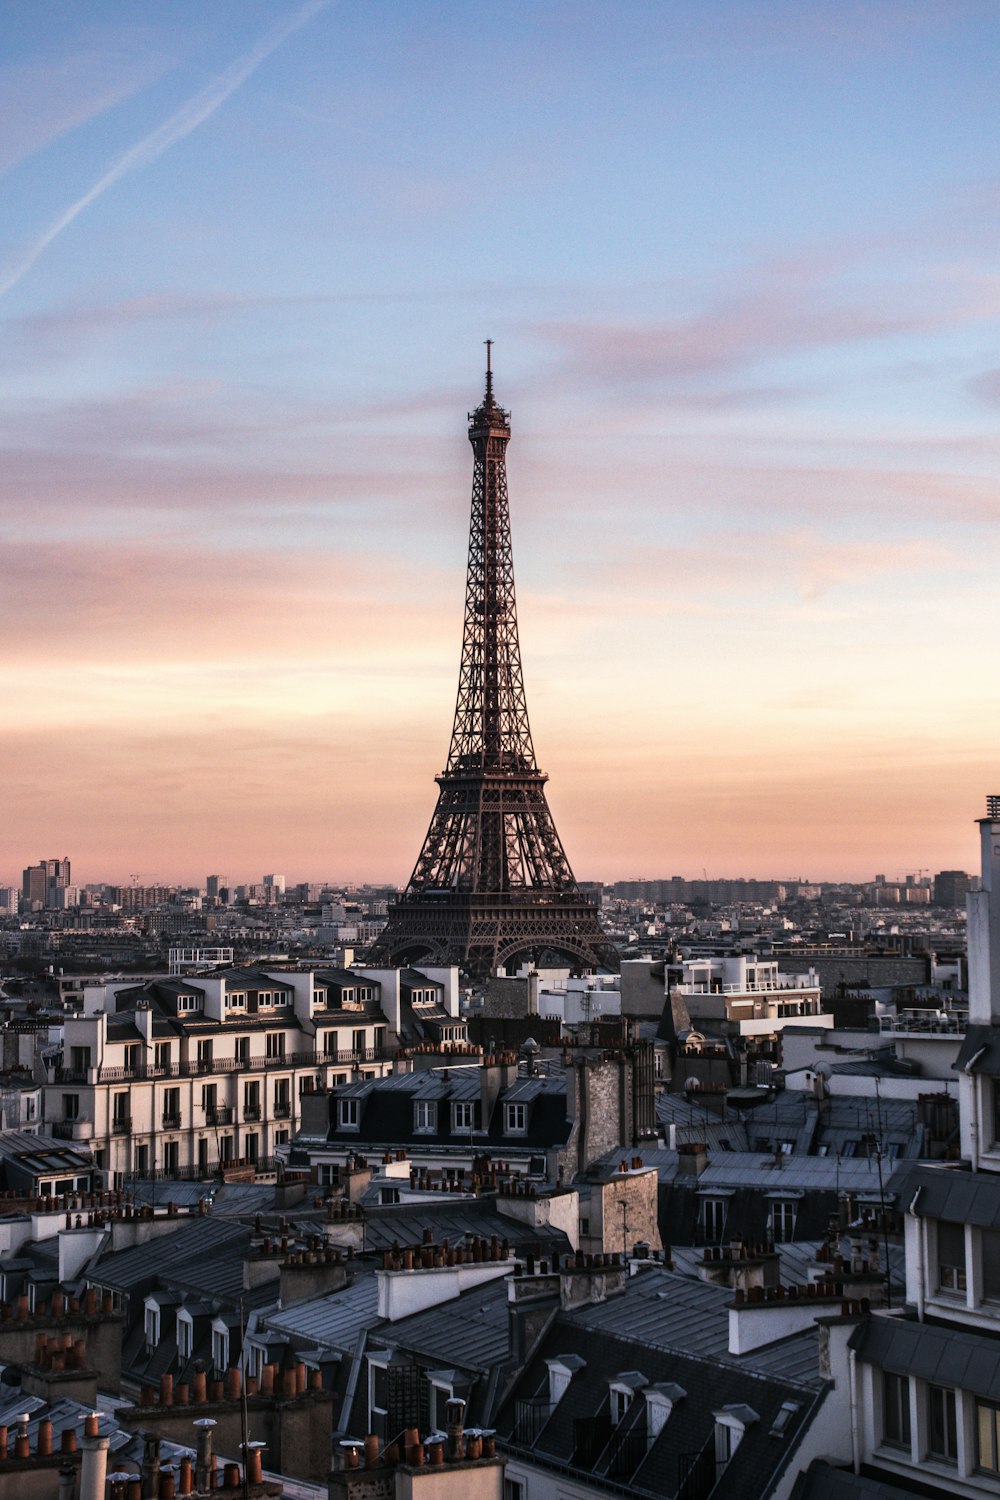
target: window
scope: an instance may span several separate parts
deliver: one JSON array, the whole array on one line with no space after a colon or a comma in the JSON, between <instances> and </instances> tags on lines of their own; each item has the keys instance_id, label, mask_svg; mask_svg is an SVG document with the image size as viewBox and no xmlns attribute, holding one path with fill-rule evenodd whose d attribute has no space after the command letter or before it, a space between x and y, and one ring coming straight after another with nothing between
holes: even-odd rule
<instances>
[{"instance_id":1,"label":"window","mask_svg":"<svg viewBox=\"0 0 1000 1500\"><path fill-rule=\"evenodd\" d=\"M202 1086L202 1093L201 1097L202 1107L208 1117L214 1116L217 1105L217 1084L212 1084Z\"/></svg>"},{"instance_id":2,"label":"window","mask_svg":"<svg viewBox=\"0 0 1000 1500\"><path fill-rule=\"evenodd\" d=\"M911 1439L909 1391L909 1381L907 1377L884 1371L883 1378L883 1438L886 1443L909 1448Z\"/></svg>"},{"instance_id":3,"label":"window","mask_svg":"<svg viewBox=\"0 0 1000 1500\"><path fill-rule=\"evenodd\" d=\"M280 1146L288 1144L289 1140L289 1131L286 1129L277 1129L274 1134L274 1142L275 1146Z\"/></svg>"},{"instance_id":4,"label":"window","mask_svg":"<svg viewBox=\"0 0 1000 1500\"><path fill-rule=\"evenodd\" d=\"M250 1040L249 1036L240 1036L235 1038L234 1045L234 1058L239 1063L248 1063L250 1056Z\"/></svg>"},{"instance_id":5,"label":"window","mask_svg":"<svg viewBox=\"0 0 1000 1500\"><path fill-rule=\"evenodd\" d=\"M453 1115L453 1128L455 1132L474 1130L474 1105L472 1101L455 1103L452 1107Z\"/></svg>"},{"instance_id":6,"label":"window","mask_svg":"<svg viewBox=\"0 0 1000 1500\"><path fill-rule=\"evenodd\" d=\"M185 993L177 995L177 1012L180 1014L202 1010L202 996L197 994Z\"/></svg>"},{"instance_id":7,"label":"window","mask_svg":"<svg viewBox=\"0 0 1000 1500\"><path fill-rule=\"evenodd\" d=\"M246 1009L247 1005L247 996L243 991L238 993L231 993L227 995L227 1007L232 1010L241 1009Z\"/></svg>"},{"instance_id":8,"label":"window","mask_svg":"<svg viewBox=\"0 0 1000 1500\"><path fill-rule=\"evenodd\" d=\"M211 1069L213 1061L213 1043L211 1039L202 1039L198 1041L197 1050L197 1060L199 1069Z\"/></svg>"},{"instance_id":9,"label":"window","mask_svg":"<svg viewBox=\"0 0 1000 1500\"><path fill-rule=\"evenodd\" d=\"M931 1384L927 1387L928 1410L928 1452L931 1456L950 1462L957 1461L957 1438L956 1397L955 1390Z\"/></svg>"},{"instance_id":10,"label":"window","mask_svg":"<svg viewBox=\"0 0 1000 1500\"><path fill-rule=\"evenodd\" d=\"M138 1043L127 1045L124 1050L124 1065L127 1071L134 1071L140 1068L142 1060L142 1046Z\"/></svg>"},{"instance_id":11,"label":"window","mask_svg":"<svg viewBox=\"0 0 1000 1500\"><path fill-rule=\"evenodd\" d=\"M388 1374L387 1367L369 1362L369 1431L383 1438L387 1437L388 1393Z\"/></svg>"},{"instance_id":12,"label":"window","mask_svg":"<svg viewBox=\"0 0 1000 1500\"><path fill-rule=\"evenodd\" d=\"M610 1419L613 1426L617 1426L623 1419L627 1412L631 1402L632 1392L624 1389L611 1386L609 1399L610 1405Z\"/></svg>"},{"instance_id":13,"label":"window","mask_svg":"<svg viewBox=\"0 0 1000 1500\"><path fill-rule=\"evenodd\" d=\"M212 1343L212 1360L216 1371L223 1375L228 1369L229 1365L229 1328L221 1329L213 1326Z\"/></svg>"},{"instance_id":14,"label":"window","mask_svg":"<svg viewBox=\"0 0 1000 1500\"><path fill-rule=\"evenodd\" d=\"M129 1104L130 1096L128 1092L123 1091L115 1094L113 1098L113 1125L117 1128L124 1128L129 1120Z\"/></svg>"},{"instance_id":15,"label":"window","mask_svg":"<svg viewBox=\"0 0 1000 1500\"><path fill-rule=\"evenodd\" d=\"M726 1220L727 1200L723 1198L719 1199L705 1198L702 1204L704 1238L707 1244L718 1244L723 1238Z\"/></svg>"},{"instance_id":16,"label":"window","mask_svg":"<svg viewBox=\"0 0 1000 1500\"><path fill-rule=\"evenodd\" d=\"M966 1288L965 1229L963 1224L939 1220L937 1227L938 1265L938 1286L940 1290L951 1292L964 1292Z\"/></svg>"},{"instance_id":17,"label":"window","mask_svg":"<svg viewBox=\"0 0 1000 1500\"><path fill-rule=\"evenodd\" d=\"M359 1125L358 1099L352 1098L338 1100L338 1115L340 1127L344 1129L358 1129Z\"/></svg>"},{"instance_id":18,"label":"window","mask_svg":"<svg viewBox=\"0 0 1000 1500\"><path fill-rule=\"evenodd\" d=\"M772 1240L777 1244L791 1241L794 1235L797 1205L795 1200L774 1200L771 1205L770 1221Z\"/></svg>"},{"instance_id":19,"label":"window","mask_svg":"<svg viewBox=\"0 0 1000 1500\"><path fill-rule=\"evenodd\" d=\"M325 1057L336 1059L337 1053L337 1033L333 1030L327 1030L323 1035L323 1052Z\"/></svg>"},{"instance_id":20,"label":"window","mask_svg":"<svg viewBox=\"0 0 1000 1500\"><path fill-rule=\"evenodd\" d=\"M366 1033L364 1028L353 1030L353 1049L354 1053L363 1058L366 1051Z\"/></svg>"},{"instance_id":21,"label":"window","mask_svg":"<svg viewBox=\"0 0 1000 1500\"><path fill-rule=\"evenodd\" d=\"M244 1084L244 1117L248 1119L260 1119L260 1103L259 1082L255 1080Z\"/></svg>"},{"instance_id":22,"label":"window","mask_svg":"<svg viewBox=\"0 0 1000 1500\"><path fill-rule=\"evenodd\" d=\"M980 1251L982 1271L982 1298L994 1301L1000 1300L1000 1231L983 1229L980 1235Z\"/></svg>"},{"instance_id":23,"label":"window","mask_svg":"<svg viewBox=\"0 0 1000 1500\"><path fill-rule=\"evenodd\" d=\"M1000 1473L1000 1405L988 1401L976 1399L976 1460L978 1468L996 1474Z\"/></svg>"},{"instance_id":24,"label":"window","mask_svg":"<svg viewBox=\"0 0 1000 1500\"><path fill-rule=\"evenodd\" d=\"M73 1072L84 1073L91 1067L91 1050L89 1046L75 1046L70 1048L70 1065Z\"/></svg>"},{"instance_id":25,"label":"window","mask_svg":"<svg viewBox=\"0 0 1000 1500\"><path fill-rule=\"evenodd\" d=\"M154 1303L147 1303L145 1307L145 1335L147 1350L152 1351L159 1342L160 1330L160 1314L159 1307Z\"/></svg>"},{"instance_id":26,"label":"window","mask_svg":"<svg viewBox=\"0 0 1000 1500\"><path fill-rule=\"evenodd\" d=\"M435 1101L417 1100L414 1105L414 1130L418 1132L431 1133L437 1130L437 1106Z\"/></svg>"},{"instance_id":27,"label":"window","mask_svg":"<svg viewBox=\"0 0 1000 1500\"><path fill-rule=\"evenodd\" d=\"M135 1154L135 1171L137 1176L144 1177L148 1174L149 1166L149 1146L145 1144L137 1146Z\"/></svg>"},{"instance_id":28,"label":"window","mask_svg":"<svg viewBox=\"0 0 1000 1500\"><path fill-rule=\"evenodd\" d=\"M62 1099L63 1109L63 1118L68 1121L78 1120L79 1116L79 1096L76 1094L64 1094Z\"/></svg>"},{"instance_id":29,"label":"window","mask_svg":"<svg viewBox=\"0 0 1000 1500\"><path fill-rule=\"evenodd\" d=\"M248 1162L255 1165L259 1159L259 1135L255 1132L249 1132L244 1135L244 1154Z\"/></svg>"},{"instance_id":30,"label":"window","mask_svg":"<svg viewBox=\"0 0 1000 1500\"><path fill-rule=\"evenodd\" d=\"M179 1163L179 1146L177 1141L164 1142L163 1149L163 1170L169 1174L177 1174Z\"/></svg>"},{"instance_id":31,"label":"window","mask_svg":"<svg viewBox=\"0 0 1000 1500\"><path fill-rule=\"evenodd\" d=\"M181 1360L187 1360L191 1358L193 1342L193 1326L191 1318L179 1314L177 1320L177 1339L178 1355Z\"/></svg>"},{"instance_id":32,"label":"window","mask_svg":"<svg viewBox=\"0 0 1000 1500\"><path fill-rule=\"evenodd\" d=\"M180 1121L180 1088L169 1088L164 1091L163 1116L164 1128L179 1127Z\"/></svg>"},{"instance_id":33,"label":"window","mask_svg":"<svg viewBox=\"0 0 1000 1500\"><path fill-rule=\"evenodd\" d=\"M517 1479L505 1477L503 1483L503 1500L526 1500L526 1487L524 1481Z\"/></svg>"},{"instance_id":34,"label":"window","mask_svg":"<svg viewBox=\"0 0 1000 1500\"><path fill-rule=\"evenodd\" d=\"M286 1077L275 1081L274 1088L274 1113L276 1117L281 1118L287 1117L290 1112L290 1104L289 1081Z\"/></svg>"},{"instance_id":35,"label":"window","mask_svg":"<svg viewBox=\"0 0 1000 1500\"><path fill-rule=\"evenodd\" d=\"M265 1049L267 1057L272 1059L285 1057L285 1032L268 1032L266 1036Z\"/></svg>"},{"instance_id":36,"label":"window","mask_svg":"<svg viewBox=\"0 0 1000 1500\"><path fill-rule=\"evenodd\" d=\"M157 1043L155 1049L155 1064L156 1068L162 1071L169 1071L171 1064L171 1049L169 1041L161 1043Z\"/></svg>"},{"instance_id":37,"label":"window","mask_svg":"<svg viewBox=\"0 0 1000 1500\"><path fill-rule=\"evenodd\" d=\"M510 1103L505 1106L505 1134L526 1134L526 1116L527 1112L526 1105L522 1103Z\"/></svg>"},{"instance_id":38,"label":"window","mask_svg":"<svg viewBox=\"0 0 1000 1500\"><path fill-rule=\"evenodd\" d=\"M990 1083L992 1098L992 1144L1000 1144L1000 1079L992 1079Z\"/></svg>"},{"instance_id":39,"label":"window","mask_svg":"<svg viewBox=\"0 0 1000 1500\"><path fill-rule=\"evenodd\" d=\"M446 1403L454 1397L454 1386L432 1379L429 1382L429 1400L428 1407L430 1428L436 1431L444 1431L446 1426Z\"/></svg>"},{"instance_id":40,"label":"window","mask_svg":"<svg viewBox=\"0 0 1000 1500\"><path fill-rule=\"evenodd\" d=\"M274 998L272 992L260 991L257 996L257 1006L258 1010L272 1007Z\"/></svg>"}]
</instances>

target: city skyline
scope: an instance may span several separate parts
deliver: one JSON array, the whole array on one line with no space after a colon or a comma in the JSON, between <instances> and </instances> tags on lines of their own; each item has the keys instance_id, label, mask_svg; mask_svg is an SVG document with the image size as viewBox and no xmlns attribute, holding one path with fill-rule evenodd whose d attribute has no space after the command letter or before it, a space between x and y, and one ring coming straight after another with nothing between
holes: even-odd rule
<instances>
[{"instance_id":1,"label":"city skyline","mask_svg":"<svg viewBox=\"0 0 1000 1500\"><path fill-rule=\"evenodd\" d=\"M12 123L0 155L7 211L0 249L0 317L5 321L3 651L5 809L0 884L45 854L68 852L83 882L147 872L186 884L212 869L405 882L431 810L451 724L459 652L469 487L464 417L480 392L483 338L495 337L498 394L516 420L508 467L523 658L537 751L570 860L581 881L668 874L868 879L876 869L975 869L976 819L995 780L1000 711L992 685L997 553L996 178L993 69L1000 19L988 4L768 5L511 6L489 17L446 2L403 17L324 4L221 3L210 11L183 0L163 12L118 5L11 7L1 82Z\"/></svg>"}]
</instances>

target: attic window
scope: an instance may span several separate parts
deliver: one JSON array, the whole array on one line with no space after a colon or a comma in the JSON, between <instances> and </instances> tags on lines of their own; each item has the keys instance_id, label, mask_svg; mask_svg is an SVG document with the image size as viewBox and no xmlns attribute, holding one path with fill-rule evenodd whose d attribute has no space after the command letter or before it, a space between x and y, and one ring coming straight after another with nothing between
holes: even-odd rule
<instances>
[{"instance_id":1,"label":"attic window","mask_svg":"<svg viewBox=\"0 0 1000 1500\"><path fill-rule=\"evenodd\" d=\"M729 1404L713 1413L715 1424L715 1444L716 1478L717 1482L741 1443L748 1427L759 1421L759 1416L753 1409L744 1404Z\"/></svg>"},{"instance_id":2,"label":"attic window","mask_svg":"<svg viewBox=\"0 0 1000 1500\"><path fill-rule=\"evenodd\" d=\"M359 1120L358 1101L355 1097L338 1100L338 1114L340 1129L359 1129Z\"/></svg>"},{"instance_id":3,"label":"attic window","mask_svg":"<svg viewBox=\"0 0 1000 1500\"><path fill-rule=\"evenodd\" d=\"M232 993L227 996L227 1004L230 1009L245 1009L247 1005L247 995L243 992L238 993Z\"/></svg>"},{"instance_id":4,"label":"attic window","mask_svg":"<svg viewBox=\"0 0 1000 1500\"><path fill-rule=\"evenodd\" d=\"M800 1403L790 1401L786 1401L782 1405L777 1414L770 1430L770 1437L782 1437L785 1433L789 1423L800 1409Z\"/></svg>"},{"instance_id":5,"label":"attic window","mask_svg":"<svg viewBox=\"0 0 1000 1500\"><path fill-rule=\"evenodd\" d=\"M527 1110L525 1103L508 1103L505 1107L505 1134L526 1134L527 1122L526 1118Z\"/></svg>"}]
</instances>

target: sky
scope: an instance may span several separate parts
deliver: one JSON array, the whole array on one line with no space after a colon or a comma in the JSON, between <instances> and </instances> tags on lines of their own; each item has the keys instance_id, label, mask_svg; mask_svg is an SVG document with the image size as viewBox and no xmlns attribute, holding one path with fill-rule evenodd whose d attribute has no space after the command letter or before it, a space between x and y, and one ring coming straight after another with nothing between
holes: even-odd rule
<instances>
[{"instance_id":1,"label":"sky","mask_svg":"<svg viewBox=\"0 0 1000 1500\"><path fill-rule=\"evenodd\" d=\"M493 337L497 396L513 413L508 470L522 653L534 741L563 843L580 879L711 875L851 879L976 865L975 819L999 785L1000 145L996 94L1000 9L993 0L684 0L339 3L335 0L0 0L0 884L43 857L70 856L75 881L253 879L406 881L434 807L457 691L471 471L465 416L482 392L483 339Z\"/></svg>"}]
</instances>

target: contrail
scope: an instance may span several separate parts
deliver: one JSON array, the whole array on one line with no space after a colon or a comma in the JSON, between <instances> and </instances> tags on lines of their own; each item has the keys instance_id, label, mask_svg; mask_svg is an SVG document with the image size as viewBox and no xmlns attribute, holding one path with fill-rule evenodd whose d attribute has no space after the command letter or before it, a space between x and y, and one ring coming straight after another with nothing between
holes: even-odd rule
<instances>
[{"instance_id":1,"label":"contrail","mask_svg":"<svg viewBox=\"0 0 1000 1500\"><path fill-rule=\"evenodd\" d=\"M32 267L48 247L76 218L108 189L126 175L149 165L170 148L190 134L219 108L288 37L308 22L328 4L330 0L308 0L296 14L273 28L251 49L226 71L178 109L170 118L131 148L85 193L67 208L42 234L17 264L0 278L0 297L10 291Z\"/></svg>"}]
</instances>

